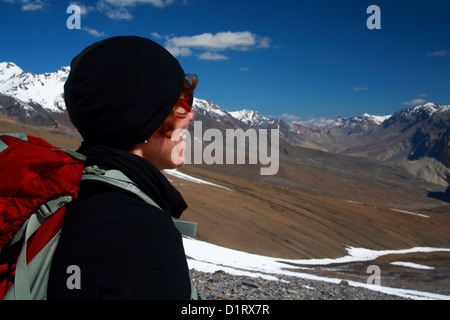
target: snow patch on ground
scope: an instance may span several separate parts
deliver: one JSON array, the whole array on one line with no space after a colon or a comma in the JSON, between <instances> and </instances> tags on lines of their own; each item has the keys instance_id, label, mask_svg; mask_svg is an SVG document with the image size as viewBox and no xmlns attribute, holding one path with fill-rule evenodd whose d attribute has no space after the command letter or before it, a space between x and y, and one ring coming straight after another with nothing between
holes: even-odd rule
<instances>
[{"instance_id":1,"label":"snow patch on ground","mask_svg":"<svg viewBox=\"0 0 450 320\"><path fill-rule=\"evenodd\" d=\"M216 184L200 179L191 176L181 172L175 169L165 169L164 172L175 177L185 180L201 184L211 185L212 186L224 189L229 191L233 191L233 190L223 186Z\"/></svg>"},{"instance_id":2,"label":"snow patch on ground","mask_svg":"<svg viewBox=\"0 0 450 320\"><path fill-rule=\"evenodd\" d=\"M450 249L442 248L418 247L402 250L373 250L361 248L347 247L348 255L337 259L282 259L253 254L226 248L190 238L184 236L183 240L189 267L199 271L212 273L218 270L222 270L230 274L254 277L260 277L269 280L279 280L279 276L284 275L338 284L343 280L336 278L330 278L303 273L301 265L326 265L334 263L365 261L370 261L382 256L390 254L401 254L423 252L436 252L441 251L450 252ZM427 299L450 300L450 296L441 295L437 294L413 290L402 289L387 287L380 285L370 284L354 281L348 281L349 285L377 291L388 294L414 299ZM409 263L405 266L419 268L424 268L425 266Z\"/></svg>"}]
</instances>

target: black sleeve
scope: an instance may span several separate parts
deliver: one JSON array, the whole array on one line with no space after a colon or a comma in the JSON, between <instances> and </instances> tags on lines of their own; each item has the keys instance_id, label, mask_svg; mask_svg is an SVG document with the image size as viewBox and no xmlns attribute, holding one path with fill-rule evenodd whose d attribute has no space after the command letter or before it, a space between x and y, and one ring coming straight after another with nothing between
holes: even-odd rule
<instances>
[{"instance_id":1,"label":"black sleeve","mask_svg":"<svg viewBox=\"0 0 450 320\"><path fill-rule=\"evenodd\" d=\"M190 298L190 287L189 272L180 233L176 229L170 215L126 193L112 191L100 193L77 202L68 209L57 249L51 267L48 291L48 299L171 299L182 300ZM67 281L72 274L67 272L67 268L72 265L79 267L80 275L80 289L68 288Z\"/></svg>"}]
</instances>

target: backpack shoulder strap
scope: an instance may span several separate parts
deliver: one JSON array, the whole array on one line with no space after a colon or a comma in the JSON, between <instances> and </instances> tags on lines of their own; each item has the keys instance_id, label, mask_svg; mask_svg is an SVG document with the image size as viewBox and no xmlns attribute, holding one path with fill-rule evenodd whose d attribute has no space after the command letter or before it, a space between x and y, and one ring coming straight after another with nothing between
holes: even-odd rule
<instances>
[{"instance_id":1,"label":"backpack shoulder strap","mask_svg":"<svg viewBox=\"0 0 450 320\"><path fill-rule=\"evenodd\" d=\"M156 207L162 210L156 203L156 202L139 189L135 183L119 170L107 170L101 169L96 166L89 166L91 167L86 167L83 173L82 180L93 180L105 182L110 184L121 188L131 192L137 195L151 205Z\"/></svg>"},{"instance_id":2,"label":"backpack shoulder strap","mask_svg":"<svg viewBox=\"0 0 450 320\"><path fill-rule=\"evenodd\" d=\"M137 195L147 203L162 210L156 203L156 202L141 190L139 188L132 180L128 178L125 174L118 170L105 170L100 168L96 166L91 166L85 168L82 178L82 180L93 180L105 182L131 192ZM175 225L181 234L187 236L196 237L197 223L188 221L184 221L174 220Z\"/></svg>"}]
</instances>

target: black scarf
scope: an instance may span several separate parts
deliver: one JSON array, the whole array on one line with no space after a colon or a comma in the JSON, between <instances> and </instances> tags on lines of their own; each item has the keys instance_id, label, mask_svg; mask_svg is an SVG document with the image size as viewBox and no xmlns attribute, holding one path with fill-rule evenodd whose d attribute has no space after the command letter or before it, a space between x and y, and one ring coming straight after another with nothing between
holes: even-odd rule
<instances>
[{"instance_id":1,"label":"black scarf","mask_svg":"<svg viewBox=\"0 0 450 320\"><path fill-rule=\"evenodd\" d=\"M119 170L136 183L139 188L156 202L164 211L169 212L173 217L178 218L187 207L187 205L180 193L175 189L161 172L148 161L143 158L126 151L109 147L97 145L90 145L83 142L78 152L87 157L86 166L95 165L103 169L114 169Z\"/></svg>"}]
</instances>

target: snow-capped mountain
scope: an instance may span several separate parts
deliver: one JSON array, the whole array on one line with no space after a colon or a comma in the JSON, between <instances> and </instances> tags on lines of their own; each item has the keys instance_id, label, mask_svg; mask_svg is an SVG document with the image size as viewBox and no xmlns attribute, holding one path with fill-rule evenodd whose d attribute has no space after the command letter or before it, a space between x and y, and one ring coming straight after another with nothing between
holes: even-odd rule
<instances>
[{"instance_id":1,"label":"snow-capped mountain","mask_svg":"<svg viewBox=\"0 0 450 320\"><path fill-rule=\"evenodd\" d=\"M245 109L238 111L228 111L221 108L213 101L205 100L197 98L194 98L193 109L196 115L201 115L206 116L214 120L221 122L227 122L244 124L249 127L255 127L262 126L273 123L276 120L274 119L263 116L257 111Z\"/></svg>"},{"instance_id":2,"label":"snow-capped mountain","mask_svg":"<svg viewBox=\"0 0 450 320\"><path fill-rule=\"evenodd\" d=\"M243 122L250 126L258 126L263 124L270 123L274 121L275 120L261 115L256 111L245 109L244 109L240 111L235 111L229 112L232 116L238 120Z\"/></svg>"},{"instance_id":3,"label":"snow-capped mountain","mask_svg":"<svg viewBox=\"0 0 450 320\"><path fill-rule=\"evenodd\" d=\"M36 74L25 72L19 67L13 63L9 62L4 62L0 64L0 93L9 96L25 104L38 104L45 109L52 112L65 112L65 107L63 99L63 87L70 71L69 67L62 67L57 71L52 73Z\"/></svg>"},{"instance_id":4,"label":"snow-capped mountain","mask_svg":"<svg viewBox=\"0 0 450 320\"><path fill-rule=\"evenodd\" d=\"M334 123L328 124L328 126L333 127L353 127L361 124L366 122L374 125L378 125L382 124L385 120L390 118L391 116L392 115L381 116L371 115L367 113L365 113L359 116L349 118L339 117L336 119Z\"/></svg>"},{"instance_id":5,"label":"snow-capped mountain","mask_svg":"<svg viewBox=\"0 0 450 320\"><path fill-rule=\"evenodd\" d=\"M349 119L342 119L330 126L323 127L324 134L318 144L324 146L331 151L350 155L374 158L385 161L400 162L412 173L428 181L445 186L449 184L448 178L450 174L450 105L441 105L433 103L428 103L414 107L400 110L392 115L375 119L366 115Z\"/></svg>"},{"instance_id":6,"label":"snow-capped mountain","mask_svg":"<svg viewBox=\"0 0 450 320\"><path fill-rule=\"evenodd\" d=\"M345 118L341 116L335 120L326 122L322 124L318 124L312 127L313 130L328 134L334 135L343 133L348 134L366 132L377 129L383 122L391 117L391 115L380 116L364 113L364 114L357 116L349 118Z\"/></svg>"},{"instance_id":7,"label":"snow-capped mountain","mask_svg":"<svg viewBox=\"0 0 450 320\"><path fill-rule=\"evenodd\" d=\"M230 113L225 110L221 109L215 102L207 100L200 99L194 97L193 106L193 110L197 117L200 115L207 117L213 120L220 121L232 121L235 119Z\"/></svg>"},{"instance_id":8,"label":"snow-capped mountain","mask_svg":"<svg viewBox=\"0 0 450 320\"><path fill-rule=\"evenodd\" d=\"M381 116L377 115L373 115L366 113L355 117L347 118L340 116L335 119L329 119L324 117L318 118L313 118L306 121L292 121L291 124L303 126L312 129L310 130L318 129L338 127L354 127L362 123L368 123L374 125L379 125L392 116L390 115L385 115Z\"/></svg>"},{"instance_id":9,"label":"snow-capped mountain","mask_svg":"<svg viewBox=\"0 0 450 320\"><path fill-rule=\"evenodd\" d=\"M228 112L225 111L221 109L220 108L217 104L211 101L201 99L197 98L194 97L193 105L193 109L197 110L199 112L210 115L212 117L214 117L214 114L218 117L228 116Z\"/></svg>"},{"instance_id":10,"label":"snow-capped mountain","mask_svg":"<svg viewBox=\"0 0 450 320\"><path fill-rule=\"evenodd\" d=\"M391 117L388 120L384 126L389 126L397 123L401 125L410 125L415 123L419 121L438 121L442 118L445 119L449 117L450 113L450 105L443 105L435 104L430 102L425 104L401 110L397 112Z\"/></svg>"},{"instance_id":11,"label":"snow-capped mountain","mask_svg":"<svg viewBox=\"0 0 450 320\"><path fill-rule=\"evenodd\" d=\"M450 110L450 105L440 105L429 102L428 103L421 105L416 106L409 109L405 109L402 113L406 115L411 115L411 116L419 114L426 113L428 116L432 116L433 114L438 113L446 112Z\"/></svg>"},{"instance_id":12,"label":"snow-capped mountain","mask_svg":"<svg viewBox=\"0 0 450 320\"><path fill-rule=\"evenodd\" d=\"M220 108L216 103L207 100L195 99L194 106L197 120L201 120L205 129L212 127L222 129L237 127L250 128L279 129L285 155L289 157L289 146L297 146L356 156L373 158L385 161L402 162L410 172L428 181L445 186L449 184L447 177L450 173L450 106L445 106L429 103L411 108L401 110L392 115L386 115L382 116L365 113L359 116L349 118L339 117L334 121L327 121L322 126L306 127L295 122L289 123L282 120L265 117L261 115L256 111L246 109L229 112Z\"/></svg>"}]
</instances>

